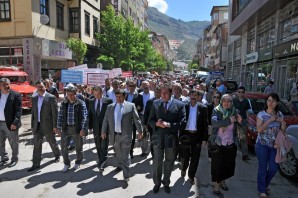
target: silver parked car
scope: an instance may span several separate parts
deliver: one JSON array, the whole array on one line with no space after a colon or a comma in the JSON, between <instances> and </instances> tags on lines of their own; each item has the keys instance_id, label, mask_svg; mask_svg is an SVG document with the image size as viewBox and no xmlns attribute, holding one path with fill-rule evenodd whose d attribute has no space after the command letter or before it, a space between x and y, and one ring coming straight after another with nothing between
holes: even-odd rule
<instances>
[{"instance_id":1,"label":"silver parked car","mask_svg":"<svg viewBox=\"0 0 298 198\"><path fill-rule=\"evenodd\" d=\"M287 128L287 131L286 131L293 144L293 146L290 152L287 153L287 160L284 162L279 164L280 172L282 175L289 179L298 179L298 132L297 134L298 129L298 125L292 125Z\"/></svg>"}]
</instances>

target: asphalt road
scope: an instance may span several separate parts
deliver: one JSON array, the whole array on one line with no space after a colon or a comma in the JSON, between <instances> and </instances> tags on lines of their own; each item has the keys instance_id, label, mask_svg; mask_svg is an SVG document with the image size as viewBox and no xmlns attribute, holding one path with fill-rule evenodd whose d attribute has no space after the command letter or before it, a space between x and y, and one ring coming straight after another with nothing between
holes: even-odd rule
<instances>
[{"instance_id":1,"label":"asphalt road","mask_svg":"<svg viewBox=\"0 0 298 198\"><path fill-rule=\"evenodd\" d=\"M71 198L84 196L89 197L126 197L177 197L181 198L188 197L195 197L210 198L214 197L239 198L251 198L258 197L256 178L257 178L257 158L251 153L252 160L247 162L241 161L241 153L238 152L235 176L226 181L230 191L220 191L223 193L218 196L213 194L210 172L210 163L207 157L207 150L203 149L196 178L196 184L192 186L188 180L180 177L179 163L176 163L171 179L171 194L165 194L163 186L157 194L152 193L153 184L151 172L152 168L152 163L150 154L147 158L142 158L138 156L142 151L137 147L135 151L136 156L132 161L131 172L132 176L127 185L122 179L122 173L115 172L113 150L108 151L110 156L107 164L108 166L103 173L100 174L96 166L97 157L92 134L85 139L84 152L84 161L80 169L76 171L71 170L67 173L61 173L61 169L63 168L62 157L60 163L52 163L53 156L50 148L47 142L44 142L41 169L35 172L27 172L27 169L33 165L31 161L33 151L32 140L32 136L30 128L30 114L22 116L23 127L20 130L20 147L19 162L14 168L0 167L0 188L1 198L20 197L71 197ZM298 182L293 182L286 179L278 173L272 181L270 198L294 198L298 197ZM74 166L75 152L70 153L72 164ZM7 141L6 149L11 157L11 151ZM60 138L57 139L60 144Z\"/></svg>"}]
</instances>

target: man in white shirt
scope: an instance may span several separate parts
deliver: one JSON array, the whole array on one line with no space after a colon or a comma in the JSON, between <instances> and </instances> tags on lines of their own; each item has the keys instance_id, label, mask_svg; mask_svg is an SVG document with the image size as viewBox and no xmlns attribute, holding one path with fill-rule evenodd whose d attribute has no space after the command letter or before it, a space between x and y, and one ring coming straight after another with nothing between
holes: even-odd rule
<instances>
[{"instance_id":1,"label":"man in white shirt","mask_svg":"<svg viewBox=\"0 0 298 198\"><path fill-rule=\"evenodd\" d=\"M194 90L190 92L190 102L185 106L186 112L186 125L181 126L181 132L179 140L180 140L181 146L180 152L181 152L183 158L182 163L181 177L185 177L187 168L188 168L188 175L190 183L193 185L195 184L194 178L198 167L201 150L201 145L207 141L208 135L207 107L204 105L198 102L199 95L198 92Z\"/></svg>"},{"instance_id":2,"label":"man in white shirt","mask_svg":"<svg viewBox=\"0 0 298 198\"><path fill-rule=\"evenodd\" d=\"M182 87L180 83L175 83L173 86L173 98L181 101L185 103L188 103L189 102L188 98L182 95Z\"/></svg>"},{"instance_id":3,"label":"man in white shirt","mask_svg":"<svg viewBox=\"0 0 298 198\"><path fill-rule=\"evenodd\" d=\"M116 98L115 91L119 89L120 82L116 79L115 78L112 82L112 88L114 89L110 89L107 93L107 97L109 97L114 103L116 102Z\"/></svg>"},{"instance_id":4,"label":"man in white shirt","mask_svg":"<svg viewBox=\"0 0 298 198\"><path fill-rule=\"evenodd\" d=\"M140 93L143 97L143 110L139 113L143 126L148 124L144 124L144 113L146 106L148 100L153 98L155 97L154 92L150 90L150 83L147 81L143 81L141 86L143 90L144 91ZM143 157L147 156L149 152L148 149L149 141L148 132L144 130L144 137L141 141L141 146L142 152L140 156Z\"/></svg>"}]
</instances>

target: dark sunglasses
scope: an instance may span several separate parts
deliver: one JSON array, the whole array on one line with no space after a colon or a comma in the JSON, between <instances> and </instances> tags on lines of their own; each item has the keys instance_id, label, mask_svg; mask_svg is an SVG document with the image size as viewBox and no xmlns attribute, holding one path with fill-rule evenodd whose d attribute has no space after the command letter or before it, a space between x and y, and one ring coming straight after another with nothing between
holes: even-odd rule
<instances>
[{"instance_id":1,"label":"dark sunglasses","mask_svg":"<svg viewBox=\"0 0 298 198\"><path fill-rule=\"evenodd\" d=\"M213 98L218 98L219 99L221 97L217 96L213 96Z\"/></svg>"},{"instance_id":2,"label":"dark sunglasses","mask_svg":"<svg viewBox=\"0 0 298 198\"><path fill-rule=\"evenodd\" d=\"M238 93L244 93L244 91L238 91Z\"/></svg>"},{"instance_id":3,"label":"dark sunglasses","mask_svg":"<svg viewBox=\"0 0 298 198\"><path fill-rule=\"evenodd\" d=\"M135 87L135 85L129 85L129 87Z\"/></svg>"}]
</instances>

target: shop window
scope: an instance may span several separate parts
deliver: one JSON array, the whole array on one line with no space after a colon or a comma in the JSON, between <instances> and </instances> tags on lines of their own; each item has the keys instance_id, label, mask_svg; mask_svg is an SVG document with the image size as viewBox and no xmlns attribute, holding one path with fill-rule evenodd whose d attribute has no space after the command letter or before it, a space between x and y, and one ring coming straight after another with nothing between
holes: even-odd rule
<instances>
[{"instance_id":1,"label":"shop window","mask_svg":"<svg viewBox=\"0 0 298 198\"><path fill-rule=\"evenodd\" d=\"M57 28L62 29L63 31L64 27L64 5L58 2L57 3L56 9L57 15Z\"/></svg>"},{"instance_id":2,"label":"shop window","mask_svg":"<svg viewBox=\"0 0 298 198\"><path fill-rule=\"evenodd\" d=\"M256 79L257 77L257 91L260 92L264 92L265 87L267 86L268 82L272 80L272 64L271 62L269 63L262 63L258 65L258 73Z\"/></svg>"},{"instance_id":3,"label":"shop window","mask_svg":"<svg viewBox=\"0 0 298 198\"><path fill-rule=\"evenodd\" d=\"M79 10L77 9L70 9L69 11L69 15L70 19L69 17L70 31L72 33L79 33L79 26L80 22L79 17Z\"/></svg>"},{"instance_id":4,"label":"shop window","mask_svg":"<svg viewBox=\"0 0 298 198\"><path fill-rule=\"evenodd\" d=\"M10 7L10 1L8 0L0 0L0 22L3 21L9 21L11 20Z\"/></svg>"},{"instance_id":5,"label":"shop window","mask_svg":"<svg viewBox=\"0 0 298 198\"><path fill-rule=\"evenodd\" d=\"M86 12L85 13L85 34L89 36L90 36L90 13Z\"/></svg>"}]
</instances>

